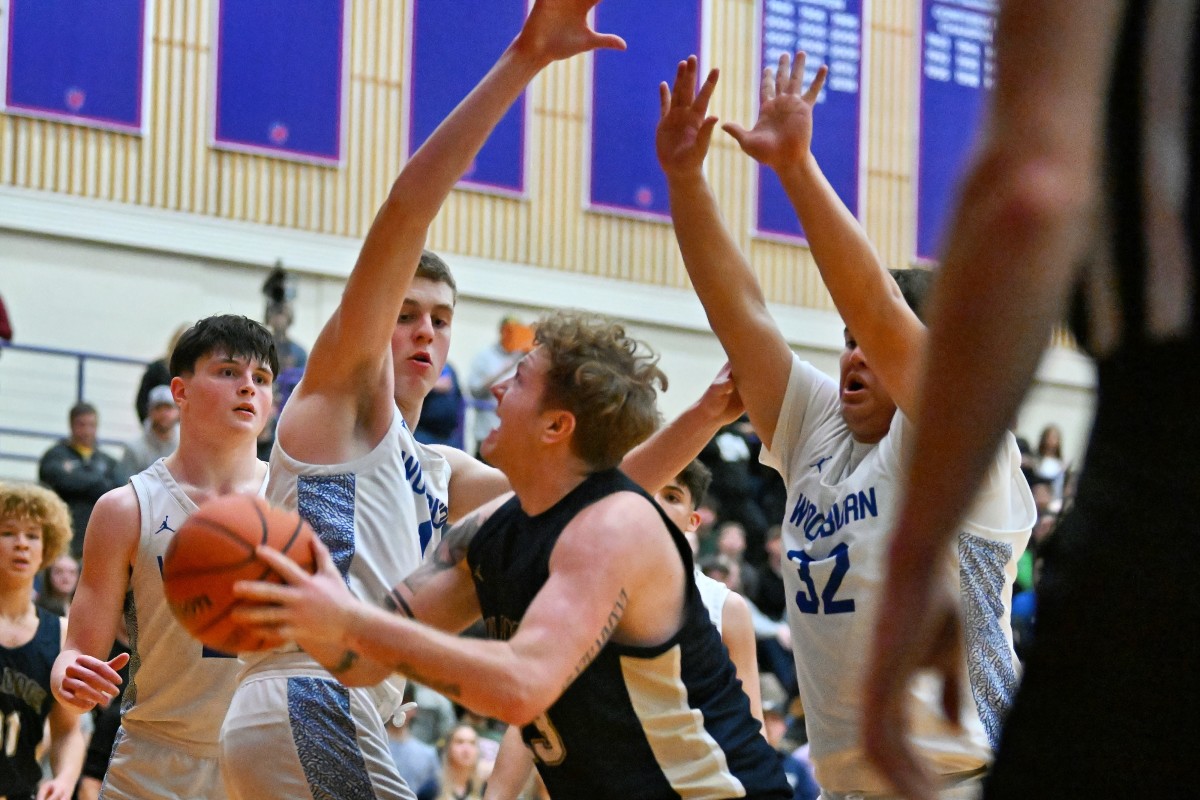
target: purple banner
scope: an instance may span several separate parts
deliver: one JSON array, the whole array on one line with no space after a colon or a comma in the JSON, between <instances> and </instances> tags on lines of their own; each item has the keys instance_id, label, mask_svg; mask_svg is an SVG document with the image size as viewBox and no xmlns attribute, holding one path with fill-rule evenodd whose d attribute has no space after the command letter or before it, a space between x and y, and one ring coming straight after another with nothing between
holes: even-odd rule
<instances>
[{"instance_id":1,"label":"purple banner","mask_svg":"<svg viewBox=\"0 0 1200 800\"><path fill-rule=\"evenodd\" d=\"M993 82L994 60L992 43L998 5L994 0L923 0L917 192L917 258L924 260L937 259L957 189L975 141L988 94Z\"/></svg>"},{"instance_id":2,"label":"purple banner","mask_svg":"<svg viewBox=\"0 0 1200 800\"><path fill-rule=\"evenodd\" d=\"M219 0L216 63L214 142L219 147L326 164L338 164L342 156L342 112L345 84L345 10L343 0Z\"/></svg>"},{"instance_id":3,"label":"purple banner","mask_svg":"<svg viewBox=\"0 0 1200 800\"><path fill-rule=\"evenodd\" d=\"M143 0L9 0L5 105L7 111L128 132L141 132L143 125L143 82L146 32L146 9Z\"/></svg>"}]
</instances>

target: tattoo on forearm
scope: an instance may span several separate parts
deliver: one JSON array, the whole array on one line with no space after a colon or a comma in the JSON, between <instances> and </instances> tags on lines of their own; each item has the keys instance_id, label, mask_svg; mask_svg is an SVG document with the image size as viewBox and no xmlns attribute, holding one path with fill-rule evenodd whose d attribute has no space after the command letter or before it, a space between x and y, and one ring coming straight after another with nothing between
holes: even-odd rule
<instances>
[{"instance_id":1,"label":"tattoo on forearm","mask_svg":"<svg viewBox=\"0 0 1200 800\"><path fill-rule=\"evenodd\" d=\"M596 640L579 661L575 669L563 685L564 692L573 682L591 663L607 643L623 615L627 605L628 599L626 591L622 588L606 621Z\"/></svg>"},{"instance_id":2,"label":"tattoo on forearm","mask_svg":"<svg viewBox=\"0 0 1200 800\"><path fill-rule=\"evenodd\" d=\"M450 699L459 699L463 693L461 684L452 682L427 674L410 664L403 662L399 662L392 665L393 671L404 675L410 679L427 687Z\"/></svg>"},{"instance_id":3,"label":"tattoo on forearm","mask_svg":"<svg viewBox=\"0 0 1200 800\"><path fill-rule=\"evenodd\" d=\"M384 607L389 611L393 613L399 613L404 615L411 619L416 618L410 606L401 593L399 586L391 590L389 594L384 600Z\"/></svg>"},{"instance_id":4,"label":"tattoo on forearm","mask_svg":"<svg viewBox=\"0 0 1200 800\"><path fill-rule=\"evenodd\" d=\"M466 517L447 531L429 561L403 580L403 585L414 595L433 578L444 572L455 568L466 558L469 545L482 526L485 520L481 514L475 513Z\"/></svg>"},{"instance_id":5,"label":"tattoo on forearm","mask_svg":"<svg viewBox=\"0 0 1200 800\"><path fill-rule=\"evenodd\" d=\"M359 656L354 650L346 650L342 655L341 660L329 670L332 675L339 675L349 671L357 663Z\"/></svg>"}]
</instances>

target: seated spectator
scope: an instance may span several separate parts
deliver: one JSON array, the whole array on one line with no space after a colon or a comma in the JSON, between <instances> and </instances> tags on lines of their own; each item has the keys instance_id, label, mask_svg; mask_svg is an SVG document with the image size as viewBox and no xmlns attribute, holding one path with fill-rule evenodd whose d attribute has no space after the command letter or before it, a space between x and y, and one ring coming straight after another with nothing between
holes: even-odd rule
<instances>
[{"instance_id":1,"label":"seated spectator","mask_svg":"<svg viewBox=\"0 0 1200 800\"><path fill-rule=\"evenodd\" d=\"M83 537L94 505L103 494L119 485L116 460L97 448L98 414L95 407L85 402L79 402L69 412L70 435L52 446L41 458L39 465L39 480L54 491L66 502L71 513L73 533L70 549L71 554L78 559L82 556Z\"/></svg>"},{"instance_id":2,"label":"seated spectator","mask_svg":"<svg viewBox=\"0 0 1200 800\"><path fill-rule=\"evenodd\" d=\"M160 458L170 455L178 447L179 429L179 410L168 384L153 387L148 396L148 417L143 423L142 434L125 445L125 451L118 466L117 475L120 482L126 481L132 476L144 470Z\"/></svg>"},{"instance_id":3,"label":"seated spectator","mask_svg":"<svg viewBox=\"0 0 1200 800\"><path fill-rule=\"evenodd\" d=\"M1038 460L1036 471L1039 477L1050 482L1055 498L1061 499L1063 494L1063 487L1067 466L1063 458L1062 451L1061 431L1057 425L1048 425L1043 430L1039 439L1037 456Z\"/></svg>"},{"instance_id":4,"label":"seated spectator","mask_svg":"<svg viewBox=\"0 0 1200 800\"><path fill-rule=\"evenodd\" d=\"M59 556L41 573L41 588L35 600L35 605L61 617L66 617L78 583L79 573L79 562L66 552Z\"/></svg>"}]
</instances>

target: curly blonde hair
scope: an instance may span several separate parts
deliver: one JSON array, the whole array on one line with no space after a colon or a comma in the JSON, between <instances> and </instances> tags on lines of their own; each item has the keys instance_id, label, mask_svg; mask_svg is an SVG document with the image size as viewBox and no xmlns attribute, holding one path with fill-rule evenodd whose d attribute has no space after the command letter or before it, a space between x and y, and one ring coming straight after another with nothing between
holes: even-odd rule
<instances>
[{"instance_id":1,"label":"curly blonde hair","mask_svg":"<svg viewBox=\"0 0 1200 800\"><path fill-rule=\"evenodd\" d=\"M32 484L10 484L0 483L0 520L28 521L41 526L43 550L41 567L45 567L65 552L72 537L71 518L66 504L51 490Z\"/></svg>"},{"instance_id":2,"label":"curly blonde hair","mask_svg":"<svg viewBox=\"0 0 1200 800\"><path fill-rule=\"evenodd\" d=\"M572 440L572 451L595 471L617 466L630 449L647 438L657 427L660 419L656 404L657 392L667 388L667 378L658 366L658 357L646 344L627 335L622 325L598 314L561 311L544 316L535 327L535 342L542 347L548 363L543 407L567 410L575 417L575 429Z\"/></svg>"}]
</instances>

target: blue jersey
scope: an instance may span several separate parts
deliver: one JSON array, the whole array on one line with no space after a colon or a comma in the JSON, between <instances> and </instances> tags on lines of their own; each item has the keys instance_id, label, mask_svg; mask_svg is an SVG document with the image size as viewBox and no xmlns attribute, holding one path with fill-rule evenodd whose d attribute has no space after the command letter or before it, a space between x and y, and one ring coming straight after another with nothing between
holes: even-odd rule
<instances>
[{"instance_id":1,"label":"blue jersey","mask_svg":"<svg viewBox=\"0 0 1200 800\"><path fill-rule=\"evenodd\" d=\"M686 568L685 621L669 640L656 647L634 647L609 642L548 711L521 731L552 797L639 800L666 798L791 798L791 793L778 757L762 736L732 664L694 584L690 550L678 529L663 516ZM468 559L489 637L506 640L514 633L530 603L548 579L550 556L564 528L586 506L616 492L629 491L650 498L618 470L593 474L550 509L532 518L523 512L515 497L499 509L481 528L468 549Z\"/></svg>"},{"instance_id":2,"label":"blue jersey","mask_svg":"<svg viewBox=\"0 0 1200 800\"><path fill-rule=\"evenodd\" d=\"M25 644L11 649L0 647L0 743L4 757L0 759L0 796L35 795L42 775L35 751L43 736L46 719L54 702L50 688L51 668L61 648L61 620L56 616L38 607L39 625L33 638Z\"/></svg>"}]
</instances>

